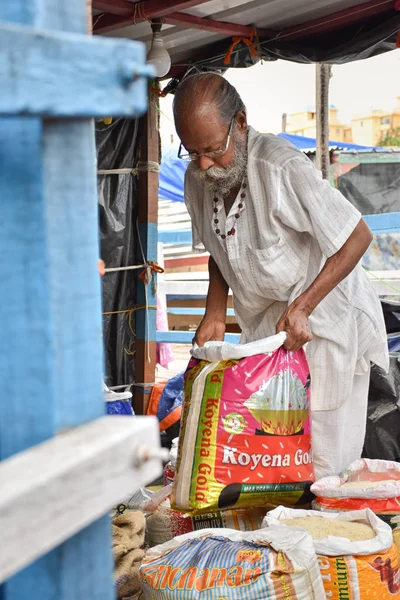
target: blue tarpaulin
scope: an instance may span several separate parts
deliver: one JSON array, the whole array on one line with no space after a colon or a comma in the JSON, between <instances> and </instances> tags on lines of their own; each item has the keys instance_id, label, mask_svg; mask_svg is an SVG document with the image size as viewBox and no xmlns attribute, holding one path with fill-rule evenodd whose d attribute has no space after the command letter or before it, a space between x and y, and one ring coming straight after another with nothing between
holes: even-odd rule
<instances>
[{"instance_id":1,"label":"blue tarpaulin","mask_svg":"<svg viewBox=\"0 0 400 600\"><path fill-rule=\"evenodd\" d=\"M162 161L159 176L159 200L168 200L174 202L184 202L184 175L189 162L188 160L183 160L178 158L178 146L170 146L163 149ZM282 133L277 136L288 140L299 149L303 151L313 151L316 147L316 139ZM374 151L375 147L368 147L355 144L331 141L330 148L335 149L362 151Z\"/></svg>"},{"instance_id":2,"label":"blue tarpaulin","mask_svg":"<svg viewBox=\"0 0 400 600\"><path fill-rule=\"evenodd\" d=\"M292 143L295 147L303 151L312 151L316 149L316 139L302 136L285 133L279 133L278 137L285 139ZM329 145L330 149L351 150L360 151L364 152L377 150L377 148L373 146L364 146L347 142L329 141Z\"/></svg>"},{"instance_id":3,"label":"blue tarpaulin","mask_svg":"<svg viewBox=\"0 0 400 600\"><path fill-rule=\"evenodd\" d=\"M159 175L159 199L164 200L169 200L175 202L184 202L184 194L183 190L184 186L184 177L189 161L178 158L178 147L174 146L163 148L162 155L162 160Z\"/></svg>"}]
</instances>

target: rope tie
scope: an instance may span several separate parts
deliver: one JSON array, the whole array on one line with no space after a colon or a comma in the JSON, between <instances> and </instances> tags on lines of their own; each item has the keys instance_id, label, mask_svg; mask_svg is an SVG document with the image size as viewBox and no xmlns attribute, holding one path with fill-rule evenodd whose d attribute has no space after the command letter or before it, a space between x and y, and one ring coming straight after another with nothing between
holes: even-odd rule
<instances>
[{"instance_id":1,"label":"rope tie","mask_svg":"<svg viewBox=\"0 0 400 600\"><path fill-rule=\"evenodd\" d=\"M97 170L97 175L110 175L117 174L115 175L126 174L132 174L137 175L141 172L160 172L160 163L153 161L139 161L136 167L132 168L106 169L101 169Z\"/></svg>"},{"instance_id":2,"label":"rope tie","mask_svg":"<svg viewBox=\"0 0 400 600\"><path fill-rule=\"evenodd\" d=\"M254 44L254 39L256 32L253 25L252 32L249 37L233 37L232 42L227 52L223 61L226 65L230 63L232 55L236 46L240 43L242 43L248 46L250 54L253 59L257 58L258 54L257 50Z\"/></svg>"},{"instance_id":3,"label":"rope tie","mask_svg":"<svg viewBox=\"0 0 400 600\"><path fill-rule=\"evenodd\" d=\"M156 274L165 272L164 270L157 262L152 260L148 261L144 256L144 252L137 220L137 229L139 244L143 260L143 264L123 267L106 268L103 260L98 260L98 267L100 275L103 276L111 272L142 269L138 277L144 283L145 297L145 305L137 305L129 309L115 311L103 312L104 316L119 314L126 314L128 326L134 339L136 336L132 321L132 315L137 311L142 309L146 311L146 326L147 324L146 349L147 354L146 361L149 363L151 359L150 354L150 335L149 310L157 310L157 305L149 305L148 300L148 285L153 284L153 295L156 296ZM128 348L124 348L125 353L134 356L135 352L132 348L135 338Z\"/></svg>"},{"instance_id":4,"label":"rope tie","mask_svg":"<svg viewBox=\"0 0 400 600\"><path fill-rule=\"evenodd\" d=\"M139 310L145 310L148 314L148 310L158 310L156 305L136 305L129 309L120 310L116 311L103 312L102 314L105 316L114 315L125 314L126 316L128 327L134 339L130 342L129 347L125 347L124 350L125 354L132 356L135 355L135 351L133 347L135 343L136 335L132 321L132 316Z\"/></svg>"}]
</instances>

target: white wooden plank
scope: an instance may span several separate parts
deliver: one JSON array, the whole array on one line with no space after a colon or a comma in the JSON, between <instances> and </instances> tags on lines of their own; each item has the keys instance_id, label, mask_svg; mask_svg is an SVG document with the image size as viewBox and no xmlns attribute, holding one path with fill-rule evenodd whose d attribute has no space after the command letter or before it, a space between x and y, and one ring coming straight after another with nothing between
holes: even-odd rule
<instances>
[{"instance_id":1,"label":"white wooden plank","mask_svg":"<svg viewBox=\"0 0 400 600\"><path fill-rule=\"evenodd\" d=\"M208 287L208 272L189 272L187 273L174 273L165 275L166 292L168 296L199 296L203 297L207 295ZM368 273L371 283L377 294L381 296L400 296L400 271L385 271L381 272L374 272ZM376 279L378 276L380 280Z\"/></svg>"},{"instance_id":2,"label":"white wooden plank","mask_svg":"<svg viewBox=\"0 0 400 600\"><path fill-rule=\"evenodd\" d=\"M190 282L197 281L204 281L208 282L209 278L209 274L207 270L202 271L194 272L165 273L165 281L169 282L170 281L175 281L179 282L184 281Z\"/></svg>"},{"instance_id":3,"label":"white wooden plank","mask_svg":"<svg viewBox=\"0 0 400 600\"><path fill-rule=\"evenodd\" d=\"M158 421L152 417L139 417L107 416L64 433L35 447L15 455L0 463L0 527L2 543L2 551L0 555L0 582L5 580L23 567L58 545L105 513L123 498L160 475L162 468ZM145 455L151 456L145 463L142 459Z\"/></svg>"}]
</instances>

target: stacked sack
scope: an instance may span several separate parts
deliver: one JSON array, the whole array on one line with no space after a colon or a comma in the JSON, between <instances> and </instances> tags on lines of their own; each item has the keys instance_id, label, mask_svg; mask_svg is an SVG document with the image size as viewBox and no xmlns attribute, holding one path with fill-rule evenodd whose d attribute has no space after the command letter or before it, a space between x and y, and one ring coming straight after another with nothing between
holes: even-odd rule
<instances>
[{"instance_id":1,"label":"stacked sack","mask_svg":"<svg viewBox=\"0 0 400 600\"><path fill-rule=\"evenodd\" d=\"M323 513L316 511L296 510L279 507L266 516L263 526L275 529L279 526L284 527L289 532L304 530L311 533L327 598L334 600L388 600L400 596L400 573L397 547L393 543L393 536L390 526L382 521L369 509L344 513Z\"/></svg>"},{"instance_id":2,"label":"stacked sack","mask_svg":"<svg viewBox=\"0 0 400 600\"><path fill-rule=\"evenodd\" d=\"M325 600L325 594L311 537L307 532L288 532L283 528L263 530L261 524L267 508L285 502L290 505L303 504L309 500L309 488L314 479L311 450L309 403L309 370L303 350L291 354L282 348L286 334L280 334L266 340L238 346L216 342L196 350L185 376L185 392L177 459L175 443L164 481L173 482L172 503L166 498L146 520L150 544L171 537L169 541L148 550L140 572L145 599L166 600L252 598L256 600ZM176 533L194 529L189 533L174 538Z\"/></svg>"},{"instance_id":3,"label":"stacked sack","mask_svg":"<svg viewBox=\"0 0 400 600\"><path fill-rule=\"evenodd\" d=\"M316 510L341 512L369 508L383 520L389 523L400 514L400 463L393 461L361 459L352 463L346 471L337 476L326 477L317 481L311 488L316 497L313 506Z\"/></svg>"},{"instance_id":4,"label":"stacked sack","mask_svg":"<svg viewBox=\"0 0 400 600\"><path fill-rule=\"evenodd\" d=\"M314 479L311 450L309 402L309 370L304 351L288 352L283 347L285 333L244 345L234 345L218 342L208 342L205 347L195 349L185 377L185 388L180 437L172 497L172 508L198 514L218 510L276 506L282 504L293 506L310 502L309 489Z\"/></svg>"},{"instance_id":5,"label":"stacked sack","mask_svg":"<svg viewBox=\"0 0 400 600\"><path fill-rule=\"evenodd\" d=\"M220 528L224 527L241 531L253 531L261 528L262 521L265 516L266 510L257 508L251 509L216 511L199 515L180 512L171 508L170 497L173 485L169 485L155 491L142 488L131 497L117 507L116 514L128 514L132 511L141 511L146 521L146 545L150 547L165 543L180 535L209 528Z\"/></svg>"},{"instance_id":6,"label":"stacked sack","mask_svg":"<svg viewBox=\"0 0 400 600\"><path fill-rule=\"evenodd\" d=\"M325 594L311 537L304 531L286 531L281 527L244 533L226 529L210 529L181 536L165 544L149 550L140 569L144 600L217 600L250 598L254 600L325 600Z\"/></svg>"},{"instance_id":7,"label":"stacked sack","mask_svg":"<svg viewBox=\"0 0 400 600\"><path fill-rule=\"evenodd\" d=\"M165 543L180 535L209 528L228 528L240 531L254 531L261 528L261 524L266 511L258 508L252 509L232 510L218 511L197 515L186 514L171 508L170 499L168 498L158 506L154 512L147 517L147 540L150 547Z\"/></svg>"},{"instance_id":8,"label":"stacked sack","mask_svg":"<svg viewBox=\"0 0 400 600\"><path fill-rule=\"evenodd\" d=\"M309 413L309 371L304 352L288 353L282 346L286 334L280 334L264 340L246 345L234 346L220 342L209 343L203 348L194 351L195 358L189 364L185 377L185 393L180 438L173 440L169 462L164 469L164 485L173 485L171 502L166 492L157 493L154 498L164 496L151 513L146 520L149 546L165 543L176 536L210 527L252 531L259 529L267 508L285 502L293 506L300 501L305 502L314 477L312 464Z\"/></svg>"}]
</instances>

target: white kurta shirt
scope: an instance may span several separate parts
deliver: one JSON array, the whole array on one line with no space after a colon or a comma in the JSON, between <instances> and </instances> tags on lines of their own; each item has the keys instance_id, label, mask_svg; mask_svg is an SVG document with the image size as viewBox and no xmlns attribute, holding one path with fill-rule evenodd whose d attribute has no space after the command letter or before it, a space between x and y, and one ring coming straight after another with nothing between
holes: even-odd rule
<instances>
[{"instance_id":1,"label":"white kurta shirt","mask_svg":"<svg viewBox=\"0 0 400 600\"><path fill-rule=\"evenodd\" d=\"M185 180L185 201L192 220L194 250L209 252L217 263L222 275L232 291L235 314L242 331L242 343L249 342L274 334L276 325L287 306L309 287L321 270L325 261L343 246L359 222L361 215L346 199L325 180L307 157L288 142L270 134L260 134L249 127L246 197L242 200L239 193L227 217L222 199L215 203L207 188L194 177L192 164L187 168ZM316 308L309 319L313 337L307 348L312 384L312 409L317 410L331 410L341 406L347 400L352 389L354 374L363 370L370 361L388 369L388 356L385 326L380 301L359 264L354 271L331 292ZM223 234L235 227L236 235L223 238L215 233L214 217L219 219L218 227ZM217 215L212 211L215 207L219 210Z\"/></svg>"}]
</instances>

